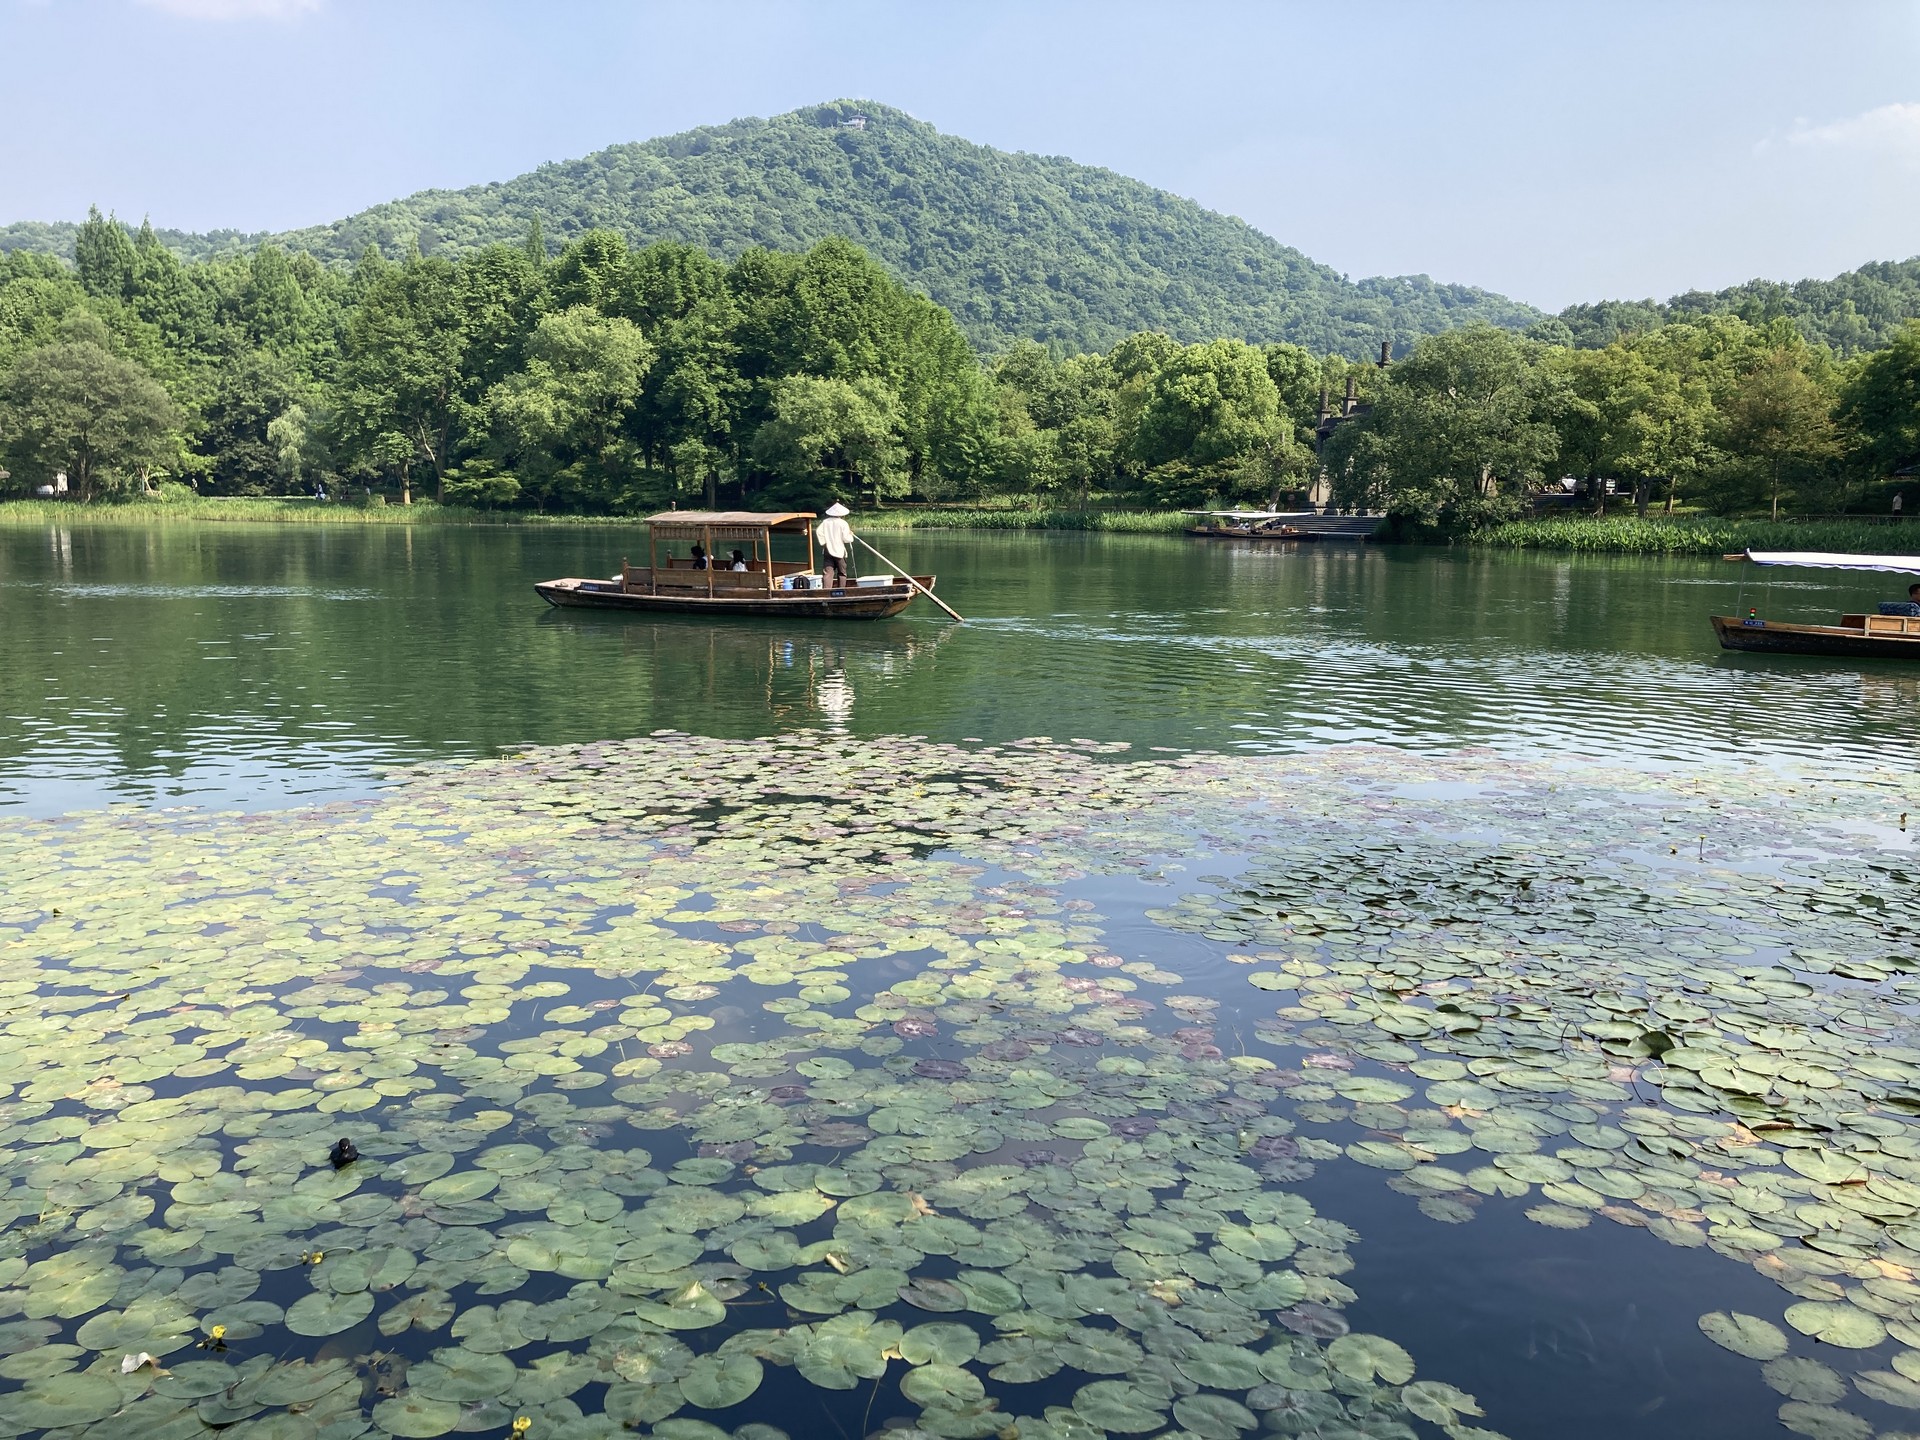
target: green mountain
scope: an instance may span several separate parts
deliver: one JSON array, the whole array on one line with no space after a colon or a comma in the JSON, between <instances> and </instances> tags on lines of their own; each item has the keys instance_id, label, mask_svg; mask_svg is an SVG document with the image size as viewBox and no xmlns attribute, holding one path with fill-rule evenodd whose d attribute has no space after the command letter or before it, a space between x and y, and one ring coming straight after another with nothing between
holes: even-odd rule
<instances>
[{"instance_id":1,"label":"green mountain","mask_svg":"<svg viewBox=\"0 0 1920 1440\"><path fill-rule=\"evenodd\" d=\"M1906 320L1920 315L1920 256L1905 261L1872 263L1828 280L1810 279L1788 284L1758 279L1717 292L1689 291L1662 303L1649 300L1634 302L1609 301L1571 306L1557 318L1566 325L1572 343L1597 349L1624 333L1648 330L1664 323L1713 314L1731 314L1757 325L1782 317L1790 319L1810 343L1825 343L1844 354L1886 346Z\"/></svg>"},{"instance_id":2,"label":"green mountain","mask_svg":"<svg viewBox=\"0 0 1920 1440\"><path fill-rule=\"evenodd\" d=\"M795 251L836 233L855 239L906 281L947 307L977 344L990 351L1028 337L1062 350L1103 349L1138 329L1157 329L1194 342L1230 335L1260 342L1283 340L1359 357L1389 339L1400 349L1417 336L1476 320L1521 327L1540 317L1537 310L1488 292L1415 276L1352 281L1242 222L1102 168L971 144L880 104L846 100L608 149L498 183L412 195L326 225L275 236L158 234L185 259L246 249L269 237L331 261L352 262L371 244L396 257L417 237L423 251L458 251L497 241L519 242L536 216L550 239L564 240L596 226L618 230L636 245L666 238L696 244L729 258L754 245ZM0 229L0 247L71 251L73 227L29 224Z\"/></svg>"}]
</instances>

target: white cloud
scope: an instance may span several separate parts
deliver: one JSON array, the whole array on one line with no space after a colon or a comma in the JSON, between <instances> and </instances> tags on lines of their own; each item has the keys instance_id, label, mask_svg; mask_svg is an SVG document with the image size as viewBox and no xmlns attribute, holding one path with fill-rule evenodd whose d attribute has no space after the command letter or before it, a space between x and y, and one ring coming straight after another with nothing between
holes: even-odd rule
<instances>
[{"instance_id":1,"label":"white cloud","mask_svg":"<svg viewBox=\"0 0 1920 1440\"><path fill-rule=\"evenodd\" d=\"M1817 126L1800 120L1786 137L1787 143L1797 148L1811 148L1890 152L1920 158L1920 102L1894 102L1846 118Z\"/></svg>"},{"instance_id":2,"label":"white cloud","mask_svg":"<svg viewBox=\"0 0 1920 1440\"><path fill-rule=\"evenodd\" d=\"M287 20L319 10L323 0L134 0L141 6L184 19L206 21Z\"/></svg>"}]
</instances>

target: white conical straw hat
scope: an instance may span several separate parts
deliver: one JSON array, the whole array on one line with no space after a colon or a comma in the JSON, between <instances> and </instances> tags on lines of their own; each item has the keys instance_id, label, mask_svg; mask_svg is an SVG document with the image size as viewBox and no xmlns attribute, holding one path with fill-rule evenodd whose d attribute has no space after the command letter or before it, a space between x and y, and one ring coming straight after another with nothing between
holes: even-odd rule
<instances>
[{"instance_id":1,"label":"white conical straw hat","mask_svg":"<svg viewBox=\"0 0 1920 1440\"><path fill-rule=\"evenodd\" d=\"M842 503L834 502L824 513L830 517L843 517L849 515L850 511Z\"/></svg>"}]
</instances>

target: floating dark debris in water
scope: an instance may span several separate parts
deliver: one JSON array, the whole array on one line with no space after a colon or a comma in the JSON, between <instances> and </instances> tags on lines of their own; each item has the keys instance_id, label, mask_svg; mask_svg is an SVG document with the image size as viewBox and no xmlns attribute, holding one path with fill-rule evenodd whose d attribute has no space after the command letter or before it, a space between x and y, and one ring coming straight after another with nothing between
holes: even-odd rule
<instances>
[{"instance_id":1,"label":"floating dark debris in water","mask_svg":"<svg viewBox=\"0 0 1920 1440\"><path fill-rule=\"evenodd\" d=\"M967 1078L971 1073L970 1067L962 1062L930 1058L917 1060L912 1068L913 1073L924 1078L949 1081Z\"/></svg>"}]
</instances>

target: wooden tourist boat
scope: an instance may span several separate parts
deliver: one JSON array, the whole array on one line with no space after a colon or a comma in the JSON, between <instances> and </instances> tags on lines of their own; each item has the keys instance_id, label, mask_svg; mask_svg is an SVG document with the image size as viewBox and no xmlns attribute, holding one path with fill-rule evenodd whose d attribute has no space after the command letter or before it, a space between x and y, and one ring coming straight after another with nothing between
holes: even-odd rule
<instances>
[{"instance_id":1,"label":"wooden tourist boat","mask_svg":"<svg viewBox=\"0 0 1920 1440\"><path fill-rule=\"evenodd\" d=\"M891 574L862 577L837 588L826 588L814 564L812 512L671 511L649 517L649 565L635 568L623 558L620 575L604 579L566 578L536 583L536 592L554 606L636 611L878 620L899 614L921 593L931 596L934 577ZM773 540L776 535L798 536L806 546L806 561L774 559ZM732 569L724 556L735 548L747 556L745 571ZM698 545L710 563L699 569L690 551ZM689 553L675 556L676 546Z\"/></svg>"},{"instance_id":2,"label":"wooden tourist boat","mask_svg":"<svg viewBox=\"0 0 1920 1440\"><path fill-rule=\"evenodd\" d=\"M1744 652L1785 653L1835 657L1920 660L1920 614L1844 614L1835 625L1792 624L1761 619L1755 611L1744 618L1716 615L1709 617L1722 648ZM1920 557L1854 555L1818 552L1749 552L1725 558L1747 561L1764 566L1841 569L1920 576Z\"/></svg>"},{"instance_id":3,"label":"wooden tourist boat","mask_svg":"<svg viewBox=\"0 0 1920 1440\"><path fill-rule=\"evenodd\" d=\"M1316 538L1289 522L1305 517L1313 512L1189 511L1183 514L1199 517L1199 523L1187 528L1186 534L1197 537L1263 541L1296 541Z\"/></svg>"},{"instance_id":4,"label":"wooden tourist boat","mask_svg":"<svg viewBox=\"0 0 1920 1440\"><path fill-rule=\"evenodd\" d=\"M1186 534L1200 538L1282 542L1329 541L1364 542L1371 539L1382 523L1382 516L1338 515L1307 510L1298 512L1188 511L1182 513L1199 518L1200 523L1187 527Z\"/></svg>"}]
</instances>

